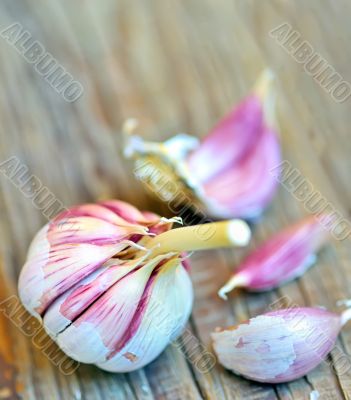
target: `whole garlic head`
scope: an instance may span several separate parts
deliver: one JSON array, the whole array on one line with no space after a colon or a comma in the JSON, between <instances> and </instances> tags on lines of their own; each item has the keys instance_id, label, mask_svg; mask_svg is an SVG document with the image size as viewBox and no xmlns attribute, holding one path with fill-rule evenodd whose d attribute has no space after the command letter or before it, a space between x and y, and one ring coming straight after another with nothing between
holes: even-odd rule
<instances>
[{"instance_id":1,"label":"whole garlic head","mask_svg":"<svg viewBox=\"0 0 351 400\"><path fill-rule=\"evenodd\" d=\"M116 372L132 371L145 365L157 357L169 343L180 335L190 315L193 299L192 284L180 253L170 252L151 257L149 251L143 247L143 243L171 228L174 220L168 220L149 212L141 212L127 203L115 200L96 204L81 205L62 213L40 230L31 244L25 264L20 275L18 288L21 300L28 311L42 321L45 329L67 355L80 362L95 364L105 370Z\"/></svg>"}]
</instances>

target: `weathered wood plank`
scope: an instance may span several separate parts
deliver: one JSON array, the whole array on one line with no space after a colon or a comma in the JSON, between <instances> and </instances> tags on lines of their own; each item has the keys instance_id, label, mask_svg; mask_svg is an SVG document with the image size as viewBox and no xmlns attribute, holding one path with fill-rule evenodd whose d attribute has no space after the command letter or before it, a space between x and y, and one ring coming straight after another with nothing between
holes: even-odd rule
<instances>
[{"instance_id":1,"label":"weathered wood plank","mask_svg":"<svg viewBox=\"0 0 351 400\"><path fill-rule=\"evenodd\" d=\"M73 2L69 0L3 0L0 4L0 30L18 21L84 86L84 95L73 105L64 101L6 40L0 38L0 120L0 162L15 155L65 206L105 198L117 197L169 216L173 212L157 201L134 179L130 164L122 159L120 128L125 118L132 116L140 119L140 130L146 137L161 140L181 130L203 137L215 121L246 93L263 67L269 65L277 74L279 120L284 155L345 217L350 217L351 188L349 181L351 143L349 139L349 101L339 105L268 33L283 22L288 23L347 80L351 80L349 68L348 40L351 36L349 17L351 9L348 1L218 0L134 0ZM308 399L311 390L318 390L322 399L351 397L351 371L337 361L341 354L351 359L351 325L345 326L337 344L338 351L307 377L286 385L259 385L235 376L217 365L205 374L194 361L205 348L211 353L210 333L216 326L236 323L265 311L282 296L299 305L322 305L338 312L337 300L351 298L350 245L348 241L334 242L321 252L318 263L302 278L270 293L253 294L237 290L226 304L216 296L217 290L247 251L220 251L197 254L192 257L195 298L194 310L186 332L155 361L141 371L120 375L106 373L91 366L82 366L73 374L65 375L46 358L8 317L0 312L0 361L6 365L0 371L0 398L49 399L53 398L80 399ZM0 251L1 257L0 302L16 293L16 281L32 236L47 219L5 176L0 175ZM252 247L277 230L307 213L303 205L283 188L255 229Z\"/></svg>"}]
</instances>

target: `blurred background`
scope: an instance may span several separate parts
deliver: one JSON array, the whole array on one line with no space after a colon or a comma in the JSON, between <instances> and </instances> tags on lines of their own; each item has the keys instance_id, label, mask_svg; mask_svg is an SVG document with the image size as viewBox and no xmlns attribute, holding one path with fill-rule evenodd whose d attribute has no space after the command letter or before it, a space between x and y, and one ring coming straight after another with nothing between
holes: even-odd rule
<instances>
[{"instance_id":1,"label":"blurred background","mask_svg":"<svg viewBox=\"0 0 351 400\"><path fill-rule=\"evenodd\" d=\"M127 117L137 117L140 122L139 131L150 140L163 140L180 131L203 137L220 117L230 110L249 91L262 69L269 67L276 73L277 109L284 158L290 161L346 217L350 217L351 186L349 177L351 145L349 129L351 124L350 99L337 102L269 32L286 23L340 74L346 82L350 81L351 3L346 0L144 0L0 0L0 164L14 157L67 207L104 198L118 198L168 216L167 207L159 203L134 179L131 167L121 156L121 126ZM324 363L307 377L288 385L269 386L251 383L229 373L219 366L206 374L199 373L187 356L187 344L169 347L163 355L143 370L123 375L105 373L92 366L81 366L73 375L65 376L7 319L0 316L0 360L4 365L0 375L0 398L51 399L307 399L312 390L318 390L322 399L348 398L351 393L351 375L340 375L330 366ZM333 310L337 299L350 297L349 241L340 243L322 253L320 265L302 279L271 293L255 295L241 292L230 302L224 304L215 293L244 253L240 252L213 252L194 256L192 273L196 294L194 311L188 327L205 346L209 346L209 334L216 326L232 324L264 311L273 300L285 294L301 305L323 305ZM1 268L0 293L2 299L16 292L17 276L24 262L29 243L34 234L46 221L45 217L2 171L0 178L0 262ZM255 231L254 245L272 232L304 214L303 206L281 187L279 194ZM24 55L25 38L37 41L40 48L78 83L66 96L60 92L60 81L50 82L37 70L29 54ZM348 357L351 352L351 327L344 329L338 343ZM17 47L12 40L19 30L27 33Z\"/></svg>"}]
</instances>

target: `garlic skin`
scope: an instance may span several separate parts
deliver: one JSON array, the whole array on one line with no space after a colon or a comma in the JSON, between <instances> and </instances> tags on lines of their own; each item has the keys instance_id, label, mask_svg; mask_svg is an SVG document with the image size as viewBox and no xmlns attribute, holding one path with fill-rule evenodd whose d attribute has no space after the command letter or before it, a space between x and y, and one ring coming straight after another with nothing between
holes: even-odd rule
<instances>
[{"instance_id":1,"label":"garlic skin","mask_svg":"<svg viewBox=\"0 0 351 400\"><path fill-rule=\"evenodd\" d=\"M145 240L171 229L173 220L167 220L149 212L141 212L127 203L115 200L100 203L77 206L61 214L39 231L31 244L26 262L20 275L18 287L21 300L28 311L42 321L45 329L67 355L82 363L93 363L106 370L116 372L131 371L142 367L157 357L171 341L180 335L190 315L193 301L193 289L188 273L179 253L170 252L149 258L149 252L141 249Z\"/></svg>"},{"instance_id":2,"label":"garlic skin","mask_svg":"<svg viewBox=\"0 0 351 400\"><path fill-rule=\"evenodd\" d=\"M231 370L235 373L251 380L268 383L277 383L288 382L299 378L307 374L321 363L334 346L337 337L342 327L348 320L350 316L350 309L340 315L318 308L309 308L293 308L270 312L251 319L241 324L212 333L213 347L220 363L226 368Z\"/></svg>"},{"instance_id":3,"label":"garlic skin","mask_svg":"<svg viewBox=\"0 0 351 400\"><path fill-rule=\"evenodd\" d=\"M274 128L274 101L271 86L273 74L270 70L264 70L251 94L247 97L215 126L209 134L199 143L189 135L178 135L163 143L152 143L144 141L141 137L133 135L128 122L125 137L125 155L129 158L134 158L138 177L158 194L163 193L163 187L167 187L160 177L165 176L171 183L172 190L164 195L164 201L176 193L183 193L196 206L213 218L235 218L252 219L258 217L272 200L278 185L278 180L269 172L281 162L281 154L279 140Z\"/></svg>"},{"instance_id":4,"label":"garlic skin","mask_svg":"<svg viewBox=\"0 0 351 400\"><path fill-rule=\"evenodd\" d=\"M313 216L309 216L277 233L260 245L247 256L238 267L229 281L220 289L218 293L221 298L227 299L227 293L237 287L242 287L251 291L265 291L270 290L290 281L302 275L311 266L315 263L316 259L315 253L326 243L330 235L326 228Z\"/></svg>"}]
</instances>

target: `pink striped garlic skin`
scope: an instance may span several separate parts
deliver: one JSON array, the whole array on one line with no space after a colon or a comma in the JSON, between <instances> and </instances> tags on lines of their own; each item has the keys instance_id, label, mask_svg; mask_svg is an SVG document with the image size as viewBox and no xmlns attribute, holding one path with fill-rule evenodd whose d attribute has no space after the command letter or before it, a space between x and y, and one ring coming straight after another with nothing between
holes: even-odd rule
<instances>
[{"instance_id":1,"label":"pink striped garlic skin","mask_svg":"<svg viewBox=\"0 0 351 400\"><path fill-rule=\"evenodd\" d=\"M222 287L219 292L220 297L226 299L226 294L236 287L243 287L252 291L265 291L275 288L300 276L316 261L316 257L315 253L328 241L329 234L326 228L313 216L309 216L300 221L277 233L260 245L242 261L227 284Z\"/></svg>"},{"instance_id":2,"label":"pink striped garlic skin","mask_svg":"<svg viewBox=\"0 0 351 400\"><path fill-rule=\"evenodd\" d=\"M212 334L213 345L219 361L223 366L237 374L258 382L275 383L288 382L299 378L307 374L322 362L335 345L335 341L343 325L349 318L349 309L342 316L319 308L292 308L267 313L236 326L225 329L220 329Z\"/></svg>"},{"instance_id":3,"label":"pink striped garlic skin","mask_svg":"<svg viewBox=\"0 0 351 400\"><path fill-rule=\"evenodd\" d=\"M171 229L172 222L149 212L141 212L129 204L114 200L100 203L77 206L61 214L39 231L32 243L19 279L19 295L24 305L30 313L43 321L44 327L50 335L68 355L80 362L93 363L106 370L117 372L131 371L146 365L159 355L170 341L180 334L191 312L193 293L190 278L178 254L170 253L151 258L147 257L149 253L140 251L141 240L150 235L156 235Z\"/></svg>"},{"instance_id":4,"label":"pink striped garlic skin","mask_svg":"<svg viewBox=\"0 0 351 400\"><path fill-rule=\"evenodd\" d=\"M246 98L223 119L188 157L187 166L192 175L192 179L198 188L197 192L202 202L210 215L220 218L238 218L251 219L259 216L271 201L277 189L277 179L269 172L281 162L281 154L278 136L265 117L265 105L261 95L254 93Z\"/></svg>"}]
</instances>

